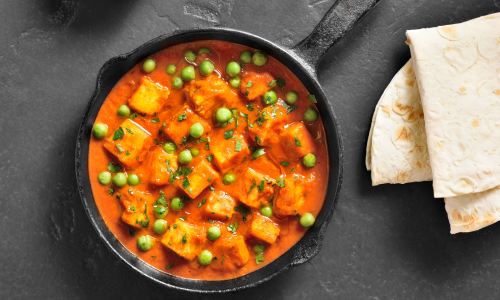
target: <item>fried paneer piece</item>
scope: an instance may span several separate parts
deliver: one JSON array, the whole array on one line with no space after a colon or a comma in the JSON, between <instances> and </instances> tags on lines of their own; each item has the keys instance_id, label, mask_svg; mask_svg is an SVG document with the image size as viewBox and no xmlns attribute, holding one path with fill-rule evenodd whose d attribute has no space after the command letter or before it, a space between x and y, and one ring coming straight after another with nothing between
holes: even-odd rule
<instances>
[{"instance_id":1,"label":"fried paneer piece","mask_svg":"<svg viewBox=\"0 0 500 300\"><path fill-rule=\"evenodd\" d=\"M217 219L223 221L225 221L231 218L233 214L235 205L235 200L228 194L222 191L216 191L209 196L206 203L204 207L204 213L206 217Z\"/></svg>"},{"instance_id":2,"label":"fried paneer piece","mask_svg":"<svg viewBox=\"0 0 500 300\"><path fill-rule=\"evenodd\" d=\"M129 106L134 110L139 112L143 114L152 115L159 112L165 104L168 98L169 98L170 92L168 88L160 85L159 83L154 82L148 78L143 77L139 86L137 89L132 95L128 101Z\"/></svg>"},{"instance_id":3,"label":"fried paneer piece","mask_svg":"<svg viewBox=\"0 0 500 300\"><path fill-rule=\"evenodd\" d=\"M237 191L238 199L239 200L246 205L252 208L258 209L262 206L268 205L269 199L273 196L275 191L274 186L276 182L270 177L259 173L248 167L246 170L238 174L237 173L237 178L239 186Z\"/></svg>"},{"instance_id":4,"label":"fried paneer piece","mask_svg":"<svg viewBox=\"0 0 500 300\"><path fill-rule=\"evenodd\" d=\"M276 240L279 235L280 231L280 227L270 219L257 213L256 212L253 216L252 222L249 229L249 233L254 237L269 244L273 244Z\"/></svg>"},{"instance_id":5,"label":"fried paneer piece","mask_svg":"<svg viewBox=\"0 0 500 300\"><path fill-rule=\"evenodd\" d=\"M186 103L178 112L171 117L163 121L168 125L166 127L162 127L162 129L175 143L180 144L183 142L183 138L189 137L189 130L192 125L196 123L200 123L203 127L205 133L211 132L211 126L204 120L191 110Z\"/></svg>"},{"instance_id":6,"label":"fried paneer piece","mask_svg":"<svg viewBox=\"0 0 500 300\"><path fill-rule=\"evenodd\" d=\"M188 260L193 260L197 256L204 246L206 242L206 229L202 226L191 224L177 219L174 224L171 225L162 238L161 242L164 246L173 251L180 256Z\"/></svg>"},{"instance_id":7,"label":"fried paneer piece","mask_svg":"<svg viewBox=\"0 0 500 300\"><path fill-rule=\"evenodd\" d=\"M152 184L159 186L165 185L169 183L170 174L174 173L177 168L177 155L173 154L166 153L161 147L156 147L151 153L151 170L149 182Z\"/></svg>"},{"instance_id":8,"label":"fried paneer piece","mask_svg":"<svg viewBox=\"0 0 500 300\"><path fill-rule=\"evenodd\" d=\"M290 160L294 161L298 161L304 156L309 153L314 153L316 149L316 144L314 139L302 122L298 122L290 125L280 132L280 143L283 150L289 156Z\"/></svg>"},{"instance_id":9,"label":"fried paneer piece","mask_svg":"<svg viewBox=\"0 0 500 300\"><path fill-rule=\"evenodd\" d=\"M214 74L200 80L189 82L184 89L188 96L188 100L192 103L197 114L206 119L211 117L215 114L215 109L223 104L226 104L231 107L235 106L240 101L238 97L230 88L227 83L216 75Z\"/></svg>"},{"instance_id":10,"label":"fried paneer piece","mask_svg":"<svg viewBox=\"0 0 500 300\"><path fill-rule=\"evenodd\" d=\"M235 235L231 234L224 237L219 238L214 244L213 249L213 253L214 257L217 257L219 261L224 261L222 264L215 261L215 265L213 261L212 263L213 267L220 269L233 269L238 268L244 266L248 262L249 258L249 252L244 237L241 235Z\"/></svg>"},{"instance_id":11,"label":"fried paneer piece","mask_svg":"<svg viewBox=\"0 0 500 300\"><path fill-rule=\"evenodd\" d=\"M116 129L114 134L109 136L104 143L103 146L121 162L126 167L130 168L143 160L149 149L153 144L153 140L149 132L148 132L136 123L129 119L127 119Z\"/></svg>"},{"instance_id":12,"label":"fried paneer piece","mask_svg":"<svg viewBox=\"0 0 500 300\"><path fill-rule=\"evenodd\" d=\"M197 197L205 189L219 179L219 175L211 166L205 159L201 159L193 168L189 175L185 176L180 175L180 178L175 180L175 184L180 188L184 190L189 197L193 199Z\"/></svg>"},{"instance_id":13,"label":"fried paneer piece","mask_svg":"<svg viewBox=\"0 0 500 300\"><path fill-rule=\"evenodd\" d=\"M277 131L281 126L286 119L286 110L280 107L276 106L268 106L262 110L257 120L262 120L259 122L254 122L253 127L249 127L249 134L254 141L259 145L269 145L269 140L272 136L276 136L275 131Z\"/></svg>"},{"instance_id":14,"label":"fried paneer piece","mask_svg":"<svg viewBox=\"0 0 500 300\"><path fill-rule=\"evenodd\" d=\"M296 176L292 179L284 179L284 187L279 187L277 194L274 200L274 206L273 211L276 215L284 217L296 215L301 207L305 201L305 195L309 186L309 184L305 181L303 176L294 175Z\"/></svg>"},{"instance_id":15,"label":"fried paneer piece","mask_svg":"<svg viewBox=\"0 0 500 300\"><path fill-rule=\"evenodd\" d=\"M238 134L234 134L233 137L227 140L223 138L219 139L215 139L213 143L210 144L210 148L214 156L214 161L217 167L223 172L237 164L241 163L244 157L249 156L251 153L245 138L243 135Z\"/></svg>"},{"instance_id":16,"label":"fried paneer piece","mask_svg":"<svg viewBox=\"0 0 500 300\"><path fill-rule=\"evenodd\" d=\"M151 201L152 196L149 194L147 194L133 190L132 193L120 194L118 200L123 208L121 214L121 220L125 223L136 228L147 228L150 222L147 213L147 201Z\"/></svg>"},{"instance_id":17,"label":"fried paneer piece","mask_svg":"<svg viewBox=\"0 0 500 300\"><path fill-rule=\"evenodd\" d=\"M247 72L242 75L242 79L240 88L242 93L245 95L248 100L252 101L263 96L263 95L273 87L270 83L275 79L269 72L265 71L266 72Z\"/></svg>"}]
</instances>

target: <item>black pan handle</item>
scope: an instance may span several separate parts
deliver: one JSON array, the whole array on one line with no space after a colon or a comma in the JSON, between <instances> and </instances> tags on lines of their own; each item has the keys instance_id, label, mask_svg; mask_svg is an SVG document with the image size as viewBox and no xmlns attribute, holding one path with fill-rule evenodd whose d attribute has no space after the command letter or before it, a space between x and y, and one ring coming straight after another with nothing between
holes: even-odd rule
<instances>
[{"instance_id":1,"label":"black pan handle","mask_svg":"<svg viewBox=\"0 0 500 300\"><path fill-rule=\"evenodd\" d=\"M292 48L295 53L313 68L314 73L323 55L338 41L342 38L377 4L382 0L337 0L317 26L315 28L311 34Z\"/></svg>"}]
</instances>

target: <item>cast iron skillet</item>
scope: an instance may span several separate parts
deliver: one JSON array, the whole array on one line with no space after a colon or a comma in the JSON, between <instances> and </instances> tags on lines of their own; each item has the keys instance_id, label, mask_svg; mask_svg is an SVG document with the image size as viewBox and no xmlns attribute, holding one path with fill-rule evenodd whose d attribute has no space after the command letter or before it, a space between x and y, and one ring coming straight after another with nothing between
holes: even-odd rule
<instances>
[{"instance_id":1,"label":"cast iron skillet","mask_svg":"<svg viewBox=\"0 0 500 300\"><path fill-rule=\"evenodd\" d=\"M165 286L182 290L205 293L217 293L233 291L255 286L272 278L291 267L301 264L309 260L319 252L326 228L333 214L338 198L342 181L343 157L341 141L333 109L317 80L315 69L322 57L330 47L343 37L363 17L381 0L338 0L332 7L310 35L292 48L287 48L246 32L225 28L208 28L179 31L153 39L129 53L112 58L102 66L98 74L96 88L87 107L79 130L76 151L76 173L79 192L85 209L95 229L106 245L127 265L141 274ZM221 40L244 45L261 50L277 59L291 70L301 81L311 94L316 96L318 109L323 121L326 134L329 157L329 173L327 193L323 207L316 220L315 224L296 245L270 264L249 274L235 279L219 281L206 281L181 278L159 271L137 258L121 244L107 227L102 218L94 201L88 174L89 145L93 124L100 108L109 92L126 72L150 55L173 45L200 40Z\"/></svg>"}]
</instances>

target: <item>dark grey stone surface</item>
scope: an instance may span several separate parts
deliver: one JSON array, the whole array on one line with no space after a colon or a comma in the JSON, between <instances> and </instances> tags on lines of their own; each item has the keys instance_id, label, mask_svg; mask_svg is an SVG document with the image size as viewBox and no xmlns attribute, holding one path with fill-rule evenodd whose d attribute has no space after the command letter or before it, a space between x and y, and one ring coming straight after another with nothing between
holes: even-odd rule
<instances>
[{"instance_id":1,"label":"dark grey stone surface","mask_svg":"<svg viewBox=\"0 0 500 300\"><path fill-rule=\"evenodd\" d=\"M0 10L0 299L138 299L142 298L189 299L303 299L442 299L469 298L496 299L500 298L500 225L494 225L475 233L450 236L443 201L432 197L431 183L371 187L370 177L364 166L365 147L372 113L377 100L392 77L410 56L405 40L405 30L459 22L500 11L500 0L384 0L350 33L327 53L318 70L319 78L336 111L345 148L344 183L339 204L327 232L322 251L310 262L290 270L258 287L235 293L215 296L195 295L164 288L140 276L115 258L101 242L86 216L77 193L74 171L74 151L79 122L93 90L97 73L102 64L111 57L127 52L155 37L173 30L202 26L226 26L248 31L285 45L293 45L308 35L335 0L282 0L278 1L192 0L126 0L1 0Z\"/></svg>"}]
</instances>

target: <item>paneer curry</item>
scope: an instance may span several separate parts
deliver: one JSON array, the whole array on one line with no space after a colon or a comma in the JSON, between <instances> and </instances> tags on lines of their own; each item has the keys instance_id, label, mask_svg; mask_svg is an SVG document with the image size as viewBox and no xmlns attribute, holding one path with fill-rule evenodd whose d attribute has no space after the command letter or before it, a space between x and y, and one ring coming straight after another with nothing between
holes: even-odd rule
<instances>
[{"instance_id":1,"label":"paneer curry","mask_svg":"<svg viewBox=\"0 0 500 300\"><path fill-rule=\"evenodd\" d=\"M260 51L241 45L219 41L197 41L167 48L149 57L126 73L111 91L100 109L94 125L89 154L89 172L94 198L104 221L120 242L140 259L162 271L185 278L208 280L221 280L235 278L249 273L273 261L297 243L313 223L323 204L328 178L328 158L324 129L315 105L316 100L289 69L273 58Z\"/></svg>"}]
</instances>

